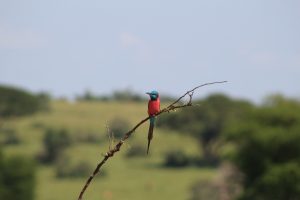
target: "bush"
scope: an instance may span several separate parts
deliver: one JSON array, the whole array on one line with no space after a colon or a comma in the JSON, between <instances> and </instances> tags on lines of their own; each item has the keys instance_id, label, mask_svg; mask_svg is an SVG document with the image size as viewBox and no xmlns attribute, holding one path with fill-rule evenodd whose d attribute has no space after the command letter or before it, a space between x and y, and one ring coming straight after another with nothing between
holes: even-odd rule
<instances>
[{"instance_id":1,"label":"bush","mask_svg":"<svg viewBox=\"0 0 300 200\"><path fill-rule=\"evenodd\" d=\"M164 166L169 167L185 167L189 165L190 163L189 157L183 152L178 150L174 150L176 151L171 151L167 153L165 157Z\"/></svg>"},{"instance_id":2,"label":"bush","mask_svg":"<svg viewBox=\"0 0 300 200\"><path fill-rule=\"evenodd\" d=\"M145 146L138 144L133 145L128 151L127 150L126 156L130 158L135 157L142 157L146 155L146 151Z\"/></svg>"},{"instance_id":3,"label":"bush","mask_svg":"<svg viewBox=\"0 0 300 200\"><path fill-rule=\"evenodd\" d=\"M30 200L34 199L35 179L35 166L33 161L20 156L16 156L5 158L0 154L0 199L4 199L11 200L9 199L18 200Z\"/></svg>"},{"instance_id":4,"label":"bush","mask_svg":"<svg viewBox=\"0 0 300 200\"><path fill-rule=\"evenodd\" d=\"M245 200L256 199L260 200L283 199L299 199L300 195L300 185L299 187L300 179L300 164L291 162L289 163L277 165L270 167L268 171L260 178L256 182L252 189L246 190L244 195L242 199Z\"/></svg>"},{"instance_id":5,"label":"bush","mask_svg":"<svg viewBox=\"0 0 300 200\"><path fill-rule=\"evenodd\" d=\"M15 134L17 133L10 133L12 134L7 134L5 138L4 139L3 144L6 145L16 145L21 143L21 142L20 138Z\"/></svg>"},{"instance_id":6,"label":"bush","mask_svg":"<svg viewBox=\"0 0 300 200\"><path fill-rule=\"evenodd\" d=\"M109 125L110 131L117 140L121 139L128 130L129 130L130 126L129 122L125 119L123 118L117 117L110 121Z\"/></svg>"},{"instance_id":7,"label":"bush","mask_svg":"<svg viewBox=\"0 0 300 200\"><path fill-rule=\"evenodd\" d=\"M51 129L47 129L43 140L44 146L44 151L42 155L41 154L39 160L46 163L50 163L56 160L66 147L67 148L71 143L71 139L69 135L67 130L63 129L61 129L57 130L49 128Z\"/></svg>"},{"instance_id":8,"label":"bush","mask_svg":"<svg viewBox=\"0 0 300 200\"><path fill-rule=\"evenodd\" d=\"M56 167L56 176L59 178L77 178L88 177L93 172L93 168L88 162L84 161L80 161L76 163L72 163L70 162L70 158L66 156L62 156L58 161ZM100 175L105 175L105 172L104 174L101 170Z\"/></svg>"},{"instance_id":9,"label":"bush","mask_svg":"<svg viewBox=\"0 0 300 200\"><path fill-rule=\"evenodd\" d=\"M16 133L15 129L7 128L1 128L0 131L1 138L0 140L0 144L7 145L15 145L21 143L21 141L17 134Z\"/></svg>"}]
</instances>

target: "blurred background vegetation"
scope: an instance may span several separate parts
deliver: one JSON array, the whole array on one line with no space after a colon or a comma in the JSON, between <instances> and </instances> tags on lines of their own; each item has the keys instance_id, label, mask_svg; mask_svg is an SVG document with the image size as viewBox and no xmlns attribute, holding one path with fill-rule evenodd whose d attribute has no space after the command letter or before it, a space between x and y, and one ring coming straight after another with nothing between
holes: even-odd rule
<instances>
[{"instance_id":1,"label":"blurred background vegetation","mask_svg":"<svg viewBox=\"0 0 300 200\"><path fill-rule=\"evenodd\" d=\"M107 163L88 189L84 199L128 199L132 200L136 199L213 200L298 200L300 195L300 101L279 95L267 96L262 104L255 104L247 100L232 98L224 94L213 94L201 99L195 99L196 106L161 116L158 119L150 155L146 156L147 129L148 124L143 125L123 146L120 153ZM118 91L106 96L98 96L87 90L73 102L63 99L53 99L46 93L34 94L19 88L1 85L0 90L0 199L29 200L76 199L87 178L110 145L107 134L106 125L110 127L116 141L129 129L146 116L147 100L138 94L128 90ZM171 102L172 97L163 97L162 102L163 106Z\"/></svg>"}]
</instances>

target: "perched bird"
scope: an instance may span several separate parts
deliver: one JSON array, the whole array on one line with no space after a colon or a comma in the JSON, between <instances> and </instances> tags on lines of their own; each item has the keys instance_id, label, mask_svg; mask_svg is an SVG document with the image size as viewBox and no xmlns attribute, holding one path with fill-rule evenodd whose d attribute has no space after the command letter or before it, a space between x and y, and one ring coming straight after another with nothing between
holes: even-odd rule
<instances>
[{"instance_id":1,"label":"perched bird","mask_svg":"<svg viewBox=\"0 0 300 200\"><path fill-rule=\"evenodd\" d=\"M156 115L160 110L160 104L159 93L156 91L151 91L153 92L149 92L145 93L148 94L150 98L149 102L148 103L148 114L150 117L150 122L148 134L148 141L147 154L149 153L149 149L150 143L153 137L153 131L155 123Z\"/></svg>"}]
</instances>

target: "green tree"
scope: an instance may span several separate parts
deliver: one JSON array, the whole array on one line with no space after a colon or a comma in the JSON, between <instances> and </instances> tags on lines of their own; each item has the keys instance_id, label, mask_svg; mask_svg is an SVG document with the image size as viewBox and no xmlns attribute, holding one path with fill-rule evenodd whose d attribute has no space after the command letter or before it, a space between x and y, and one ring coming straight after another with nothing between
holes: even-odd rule
<instances>
[{"instance_id":1,"label":"green tree","mask_svg":"<svg viewBox=\"0 0 300 200\"><path fill-rule=\"evenodd\" d=\"M44 162L51 162L55 161L59 157L63 150L71 144L71 138L70 138L68 133L67 130L63 129L56 130L54 129L48 129L45 134L43 141L44 145L44 149L45 151L41 159Z\"/></svg>"},{"instance_id":2,"label":"green tree","mask_svg":"<svg viewBox=\"0 0 300 200\"><path fill-rule=\"evenodd\" d=\"M258 200L279 200L284 199L291 200L295 200L299 199L300 193L300 128L300 103L293 100L285 99L277 96L268 98L268 102L256 109L248 120L240 120L236 121L235 125L231 127L227 131L227 138L229 143L234 144L235 150L232 156L232 160L245 176L244 185L244 192L240 199L247 200L253 199Z\"/></svg>"},{"instance_id":3,"label":"green tree","mask_svg":"<svg viewBox=\"0 0 300 200\"><path fill-rule=\"evenodd\" d=\"M1 154L0 157L0 199L4 199L11 200L9 199L18 200L34 200L35 178L35 167L34 162L28 159L21 156L15 156L7 158Z\"/></svg>"},{"instance_id":4,"label":"green tree","mask_svg":"<svg viewBox=\"0 0 300 200\"><path fill-rule=\"evenodd\" d=\"M45 95L47 94L42 93L38 95L34 95L24 90L12 87L6 86L0 86L0 118L5 118L15 116L21 116L31 114L44 109L48 108L48 100L49 96Z\"/></svg>"}]
</instances>

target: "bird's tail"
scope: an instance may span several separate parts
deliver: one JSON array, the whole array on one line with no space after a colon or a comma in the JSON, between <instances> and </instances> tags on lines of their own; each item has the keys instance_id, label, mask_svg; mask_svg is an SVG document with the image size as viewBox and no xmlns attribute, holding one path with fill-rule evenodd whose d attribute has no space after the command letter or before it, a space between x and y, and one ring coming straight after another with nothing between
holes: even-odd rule
<instances>
[{"instance_id":1,"label":"bird's tail","mask_svg":"<svg viewBox=\"0 0 300 200\"><path fill-rule=\"evenodd\" d=\"M153 137L153 133L155 122L155 116L151 116L150 118L150 122L148 134L148 140L147 155L149 152L150 143Z\"/></svg>"}]
</instances>

